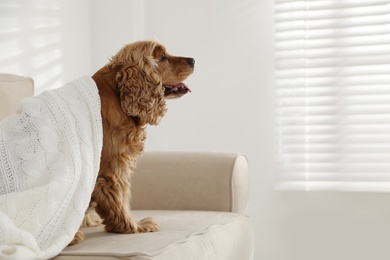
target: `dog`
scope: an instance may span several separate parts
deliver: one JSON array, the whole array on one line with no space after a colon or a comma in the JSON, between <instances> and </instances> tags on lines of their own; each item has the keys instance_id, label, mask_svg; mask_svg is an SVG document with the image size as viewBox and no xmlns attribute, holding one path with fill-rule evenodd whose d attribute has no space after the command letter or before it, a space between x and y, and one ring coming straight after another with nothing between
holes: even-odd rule
<instances>
[{"instance_id":1,"label":"dog","mask_svg":"<svg viewBox=\"0 0 390 260\"><path fill-rule=\"evenodd\" d=\"M175 56L168 54L165 47L156 41L139 41L125 46L115 55L111 58L109 62L92 76L97 86L101 102L101 111L103 131L103 146L101 154L100 168L94 189L92 193L90 205L83 223L87 226L91 224L90 213L93 208L102 220L106 232L123 233L133 233L152 232L160 230L157 224L152 218L145 218L136 223L130 212L131 190L131 177L135 169L138 157L143 153L146 136L145 125L158 125L160 121L167 111L166 104L166 99L178 98L191 91L182 81L193 73L195 62L193 58ZM69 245L75 245L86 238L80 228Z\"/></svg>"}]
</instances>

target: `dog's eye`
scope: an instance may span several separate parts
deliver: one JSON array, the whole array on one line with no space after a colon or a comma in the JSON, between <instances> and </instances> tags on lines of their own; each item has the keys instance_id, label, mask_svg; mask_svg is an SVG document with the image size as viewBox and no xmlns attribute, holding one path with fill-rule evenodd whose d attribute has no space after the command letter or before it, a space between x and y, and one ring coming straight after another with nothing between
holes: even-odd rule
<instances>
[{"instance_id":1,"label":"dog's eye","mask_svg":"<svg viewBox=\"0 0 390 260\"><path fill-rule=\"evenodd\" d=\"M164 61L166 58L165 54L163 53L161 56L160 61Z\"/></svg>"}]
</instances>

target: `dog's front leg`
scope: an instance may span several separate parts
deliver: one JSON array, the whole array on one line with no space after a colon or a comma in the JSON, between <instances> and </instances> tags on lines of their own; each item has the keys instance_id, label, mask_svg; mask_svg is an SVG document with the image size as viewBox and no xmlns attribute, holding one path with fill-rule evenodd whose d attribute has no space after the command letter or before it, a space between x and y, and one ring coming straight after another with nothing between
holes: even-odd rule
<instances>
[{"instance_id":1,"label":"dog's front leg","mask_svg":"<svg viewBox=\"0 0 390 260\"><path fill-rule=\"evenodd\" d=\"M118 178L118 176L124 176L124 174L115 174L110 177L103 173L97 180L93 195L93 200L97 202L96 211L103 220L103 224L105 225L105 230L109 232L120 233L137 233L158 231L159 228L152 218L146 218L137 223L131 215L130 208L130 182L129 175L123 178Z\"/></svg>"}]
</instances>

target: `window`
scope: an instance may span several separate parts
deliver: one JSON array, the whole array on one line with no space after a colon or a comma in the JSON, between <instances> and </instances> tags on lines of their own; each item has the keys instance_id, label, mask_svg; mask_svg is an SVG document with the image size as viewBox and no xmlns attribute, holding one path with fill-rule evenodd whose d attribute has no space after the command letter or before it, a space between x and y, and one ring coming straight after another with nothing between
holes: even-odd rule
<instances>
[{"instance_id":1,"label":"window","mask_svg":"<svg viewBox=\"0 0 390 260\"><path fill-rule=\"evenodd\" d=\"M390 191L390 0L328 0L290 1L276 0L275 9L275 73L276 121L278 140L278 164L277 187L283 189L318 190Z\"/></svg>"}]
</instances>

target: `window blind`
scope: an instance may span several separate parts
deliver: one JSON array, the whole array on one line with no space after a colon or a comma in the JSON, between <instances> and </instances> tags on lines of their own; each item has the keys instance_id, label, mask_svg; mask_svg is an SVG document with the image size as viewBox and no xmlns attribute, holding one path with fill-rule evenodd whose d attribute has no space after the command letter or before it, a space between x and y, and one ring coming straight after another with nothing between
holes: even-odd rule
<instances>
[{"instance_id":1,"label":"window blind","mask_svg":"<svg viewBox=\"0 0 390 260\"><path fill-rule=\"evenodd\" d=\"M291 1L275 0L275 73L276 125L278 140L278 161L277 189L317 190L390 191L390 0L329 0Z\"/></svg>"}]
</instances>

